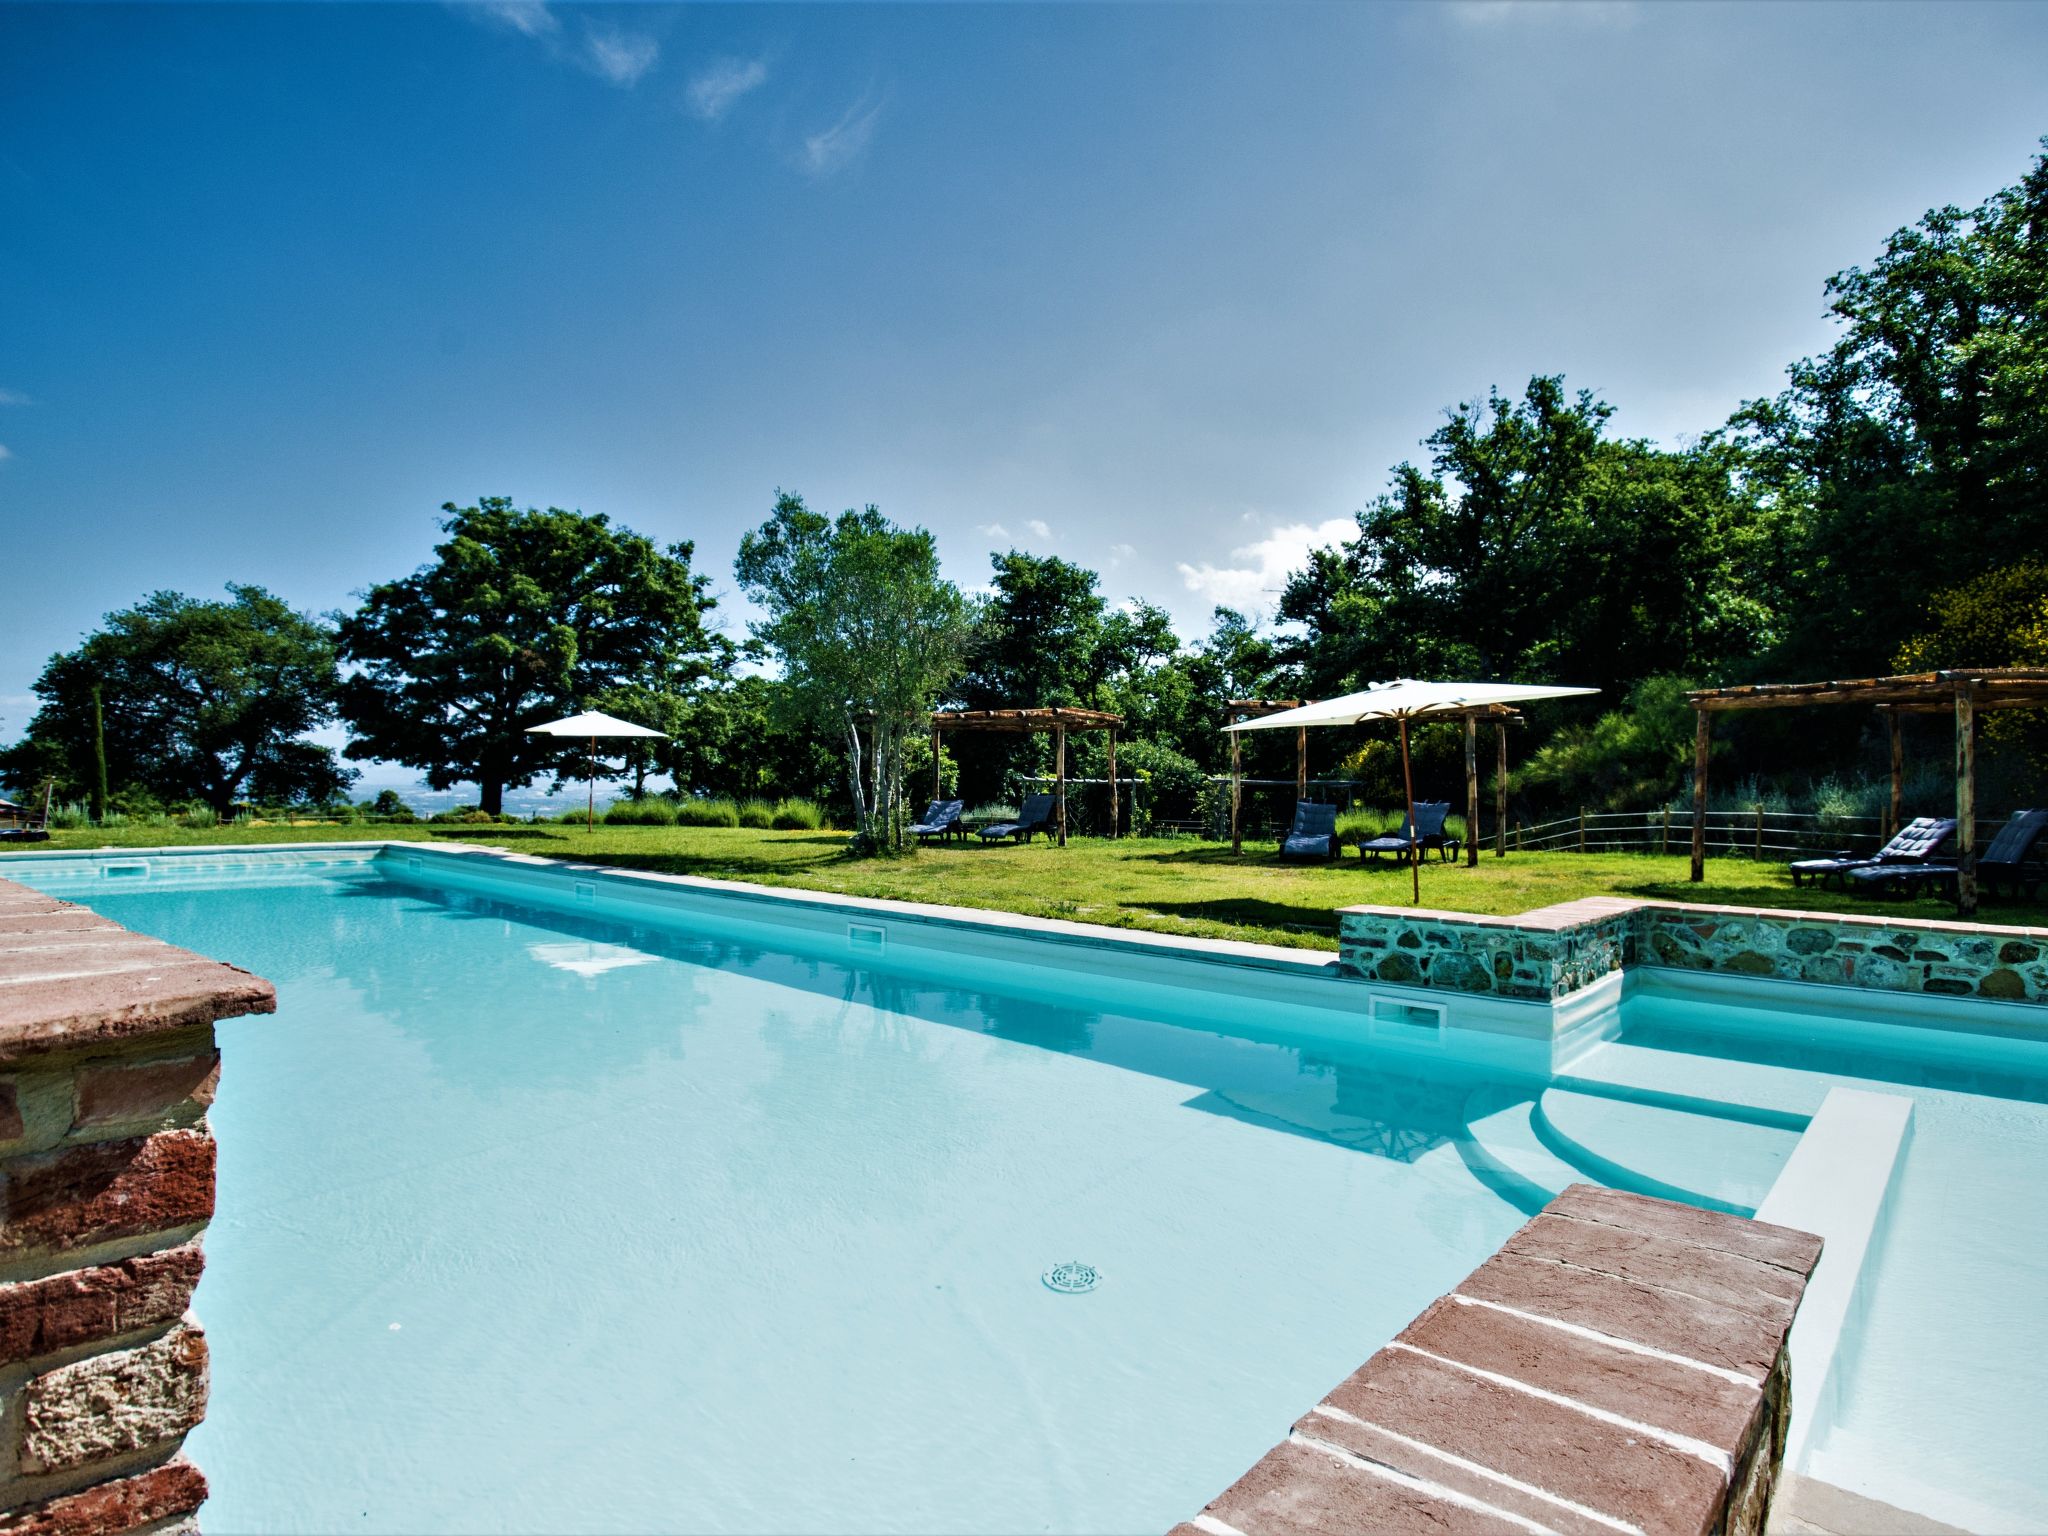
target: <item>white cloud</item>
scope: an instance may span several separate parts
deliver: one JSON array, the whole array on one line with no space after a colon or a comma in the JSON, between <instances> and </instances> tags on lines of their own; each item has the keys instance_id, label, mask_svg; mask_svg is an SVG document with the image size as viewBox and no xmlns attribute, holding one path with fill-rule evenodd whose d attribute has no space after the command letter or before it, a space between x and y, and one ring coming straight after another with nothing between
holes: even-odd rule
<instances>
[{"instance_id":1,"label":"white cloud","mask_svg":"<svg viewBox=\"0 0 2048 1536\"><path fill-rule=\"evenodd\" d=\"M687 86L686 97L691 113L706 121L716 122L743 96L766 82L768 71L762 60L723 59L714 63L693 78Z\"/></svg>"},{"instance_id":2,"label":"white cloud","mask_svg":"<svg viewBox=\"0 0 2048 1536\"><path fill-rule=\"evenodd\" d=\"M993 539L1008 540L1011 536L1009 531L1000 521L988 524L977 526L977 531L986 537Z\"/></svg>"},{"instance_id":3,"label":"white cloud","mask_svg":"<svg viewBox=\"0 0 2048 1536\"><path fill-rule=\"evenodd\" d=\"M1135 547L1128 543L1118 543L1111 546L1109 552L1110 558L1108 563L1113 568L1121 565L1124 561L1133 557L1136 553Z\"/></svg>"},{"instance_id":4,"label":"white cloud","mask_svg":"<svg viewBox=\"0 0 2048 1536\"><path fill-rule=\"evenodd\" d=\"M1297 523L1280 526L1259 541L1230 550L1230 565L1178 563L1177 568L1188 591L1200 594L1211 603L1247 611L1272 610L1289 574L1303 567L1311 549L1337 544L1356 535L1356 519L1344 516L1315 524Z\"/></svg>"},{"instance_id":5,"label":"white cloud","mask_svg":"<svg viewBox=\"0 0 2048 1536\"><path fill-rule=\"evenodd\" d=\"M4 444L0 444L0 461L5 461L13 457L11 450L7 448Z\"/></svg>"},{"instance_id":6,"label":"white cloud","mask_svg":"<svg viewBox=\"0 0 2048 1536\"><path fill-rule=\"evenodd\" d=\"M631 88L658 63L659 43L649 35L592 25L588 30L585 40L585 61L596 73L613 84L625 88Z\"/></svg>"},{"instance_id":7,"label":"white cloud","mask_svg":"<svg viewBox=\"0 0 2048 1536\"><path fill-rule=\"evenodd\" d=\"M560 22L543 0L484 0L480 3L460 6L464 13L483 23L507 28L528 37L541 38L552 36L559 32Z\"/></svg>"},{"instance_id":8,"label":"white cloud","mask_svg":"<svg viewBox=\"0 0 2048 1536\"><path fill-rule=\"evenodd\" d=\"M1039 540L1050 540L1053 536L1052 531L1047 523L1040 519L1032 519L1027 521L1026 526L1029 532Z\"/></svg>"},{"instance_id":9,"label":"white cloud","mask_svg":"<svg viewBox=\"0 0 2048 1536\"><path fill-rule=\"evenodd\" d=\"M883 104L865 96L851 105L838 122L831 127L806 137L804 143L803 168L813 176L829 175L847 167L859 158L871 141Z\"/></svg>"},{"instance_id":10,"label":"white cloud","mask_svg":"<svg viewBox=\"0 0 2048 1536\"><path fill-rule=\"evenodd\" d=\"M22 392L6 389L0 389L0 406L24 406L32 403L31 398Z\"/></svg>"}]
</instances>

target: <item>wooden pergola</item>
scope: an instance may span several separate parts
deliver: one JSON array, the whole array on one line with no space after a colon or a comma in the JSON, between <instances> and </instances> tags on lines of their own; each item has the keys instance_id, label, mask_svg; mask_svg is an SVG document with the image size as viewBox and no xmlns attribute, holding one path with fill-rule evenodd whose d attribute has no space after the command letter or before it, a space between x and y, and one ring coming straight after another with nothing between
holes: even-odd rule
<instances>
[{"instance_id":1,"label":"wooden pergola","mask_svg":"<svg viewBox=\"0 0 2048 1536\"><path fill-rule=\"evenodd\" d=\"M933 762L933 797L940 795L940 754L943 732L965 730L990 731L1024 735L1050 732L1054 739L1057 844L1064 846L1067 840L1066 772L1066 739L1069 732L1107 731L1111 837L1118 836L1119 812L1116 766L1116 733L1124 722L1121 716L1109 712L1061 706L1011 709L936 711L930 716Z\"/></svg>"},{"instance_id":2,"label":"wooden pergola","mask_svg":"<svg viewBox=\"0 0 2048 1536\"><path fill-rule=\"evenodd\" d=\"M1507 725L1521 716L1511 705L1493 704L1443 714L1443 718L1459 718L1464 724L1468 835L1466 841L1467 865L1477 865L1480 798L1477 750L1477 724L1482 717L1495 723L1497 756L1495 856L1505 857L1507 812ZM1227 724L1274 715L1314 701L1246 699L1227 701ZM1230 826L1233 855L1241 853L1241 736L1231 733L1231 765ZM1296 788L1298 801L1307 798L1307 728L1296 730L1297 760Z\"/></svg>"},{"instance_id":3,"label":"wooden pergola","mask_svg":"<svg viewBox=\"0 0 2048 1536\"><path fill-rule=\"evenodd\" d=\"M1948 670L1869 679L1793 684L1767 684L1695 691L1688 696L1696 711L1693 814L1690 880L1704 880L1706 796L1713 713L1830 704L1860 704L1878 707L1889 720L1891 782L1887 833L1899 825L1903 777L1902 714L1954 712L1956 731L1957 906L1959 915L1970 916L1976 912L1975 766L1976 716L1988 710L2048 707L2048 669L1997 668Z\"/></svg>"},{"instance_id":4,"label":"wooden pergola","mask_svg":"<svg viewBox=\"0 0 2048 1536\"><path fill-rule=\"evenodd\" d=\"M1234 733L1229 736L1231 757L1231 788L1229 804L1231 842L1233 855L1242 853L1240 820L1242 783L1241 758L1241 737ZM1294 699L1281 700L1242 699L1227 701L1225 725L1268 716L1300 707L1305 701ZM1303 726L1296 731L1297 757L1296 789L1298 801L1306 797L1307 773L1307 730Z\"/></svg>"}]
</instances>

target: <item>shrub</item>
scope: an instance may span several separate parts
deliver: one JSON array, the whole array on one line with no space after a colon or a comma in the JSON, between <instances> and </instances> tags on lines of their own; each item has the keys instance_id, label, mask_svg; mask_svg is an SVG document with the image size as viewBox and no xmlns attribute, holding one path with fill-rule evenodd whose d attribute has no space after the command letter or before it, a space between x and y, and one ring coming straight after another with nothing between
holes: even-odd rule
<instances>
[{"instance_id":1,"label":"shrub","mask_svg":"<svg viewBox=\"0 0 2048 1536\"><path fill-rule=\"evenodd\" d=\"M417 816L396 789L386 788L378 793L373 799L363 802L360 808L369 814L399 822L413 822Z\"/></svg>"},{"instance_id":2,"label":"shrub","mask_svg":"<svg viewBox=\"0 0 2048 1536\"><path fill-rule=\"evenodd\" d=\"M672 826L678 821L678 808L676 802L663 795L653 794L636 799L624 798L613 802L602 816L607 825Z\"/></svg>"},{"instance_id":3,"label":"shrub","mask_svg":"<svg viewBox=\"0 0 2048 1536\"><path fill-rule=\"evenodd\" d=\"M736 827L740 825L738 806L730 797L689 797L678 801L675 806L675 821L678 825L702 827Z\"/></svg>"},{"instance_id":4,"label":"shrub","mask_svg":"<svg viewBox=\"0 0 2048 1536\"><path fill-rule=\"evenodd\" d=\"M776 829L787 830L821 830L825 824L825 817L821 808L816 802L800 797L783 797L773 807L769 825Z\"/></svg>"},{"instance_id":5,"label":"shrub","mask_svg":"<svg viewBox=\"0 0 2048 1536\"><path fill-rule=\"evenodd\" d=\"M737 807L738 824L743 827L768 830L773 824L774 807L769 801L756 797L740 802Z\"/></svg>"},{"instance_id":6,"label":"shrub","mask_svg":"<svg viewBox=\"0 0 2048 1536\"><path fill-rule=\"evenodd\" d=\"M494 824L498 818L482 810L481 806L461 806L435 813L427 819L432 823L476 825L481 824Z\"/></svg>"},{"instance_id":7,"label":"shrub","mask_svg":"<svg viewBox=\"0 0 2048 1536\"><path fill-rule=\"evenodd\" d=\"M82 802L69 802L54 806L51 811L48 826L54 830L72 830L90 828L92 824L89 807Z\"/></svg>"},{"instance_id":8,"label":"shrub","mask_svg":"<svg viewBox=\"0 0 2048 1536\"><path fill-rule=\"evenodd\" d=\"M219 825L220 818L212 806L201 802L195 802L186 806L182 813L182 820L187 827L198 828L211 828Z\"/></svg>"}]
</instances>

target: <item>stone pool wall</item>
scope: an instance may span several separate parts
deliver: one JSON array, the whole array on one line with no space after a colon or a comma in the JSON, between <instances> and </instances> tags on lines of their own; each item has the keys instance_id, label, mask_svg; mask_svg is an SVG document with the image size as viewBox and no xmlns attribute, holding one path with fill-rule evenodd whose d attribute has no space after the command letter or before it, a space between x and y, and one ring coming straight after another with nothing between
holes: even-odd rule
<instances>
[{"instance_id":1,"label":"stone pool wall","mask_svg":"<svg viewBox=\"0 0 2048 1536\"><path fill-rule=\"evenodd\" d=\"M204 1265L200 1237L215 1207L215 1146L206 1119L220 1065L212 1025L218 1018L275 1008L269 982L123 929L85 909L0 881L0 1534L22 1536L188 1531L207 1490L204 1478L178 1451L207 1405L208 1359L205 1335L187 1309Z\"/></svg>"},{"instance_id":2,"label":"stone pool wall","mask_svg":"<svg viewBox=\"0 0 2048 1536\"><path fill-rule=\"evenodd\" d=\"M1655 966L1909 993L1981 997L1998 1001L2048 1003L2048 930L1838 914L1593 898L1506 918L1369 906L1341 910L1340 968L1349 975L1392 983L1539 1001L1561 999L1626 966Z\"/></svg>"}]
</instances>

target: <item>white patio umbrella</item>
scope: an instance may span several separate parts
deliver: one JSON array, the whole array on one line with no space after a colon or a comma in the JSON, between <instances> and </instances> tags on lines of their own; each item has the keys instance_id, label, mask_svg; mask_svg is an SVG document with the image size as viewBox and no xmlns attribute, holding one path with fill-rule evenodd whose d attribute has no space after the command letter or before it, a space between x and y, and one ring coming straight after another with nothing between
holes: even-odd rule
<instances>
[{"instance_id":1,"label":"white patio umbrella","mask_svg":"<svg viewBox=\"0 0 2048 1536\"><path fill-rule=\"evenodd\" d=\"M527 729L527 734L588 738L590 774L587 813L587 829L594 831L595 742L597 738L666 738L666 733L621 720L599 712L587 711Z\"/></svg>"},{"instance_id":2,"label":"white patio umbrella","mask_svg":"<svg viewBox=\"0 0 2048 1536\"><path fill-rule=\"evenodd\" d=\"M1230 732L1357 724L1368 720L1394 719L1399 725L1408 828L1414 828L1414 803L1409 751L1409 721L1434 715L1457 715L1473 709L1549 698L1594 694L1600 690L1583 687L1472 682L1436 682L1401 679L1375 685L1355 693L1228 726ZM1412 901L1419 906L1419 850L1411 848ZM1476 837L1476 826L1467 833Z\"/></svg>"}]
</instances>

